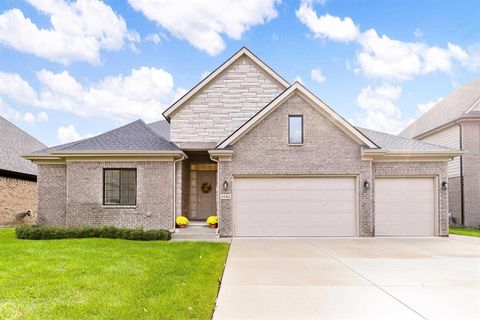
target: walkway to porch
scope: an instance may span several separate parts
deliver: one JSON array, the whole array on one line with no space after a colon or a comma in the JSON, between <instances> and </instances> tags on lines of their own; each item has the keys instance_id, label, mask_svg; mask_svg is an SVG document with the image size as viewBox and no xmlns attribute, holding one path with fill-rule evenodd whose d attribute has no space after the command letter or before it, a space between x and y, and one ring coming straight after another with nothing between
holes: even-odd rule
<instances>
[{"instance_id":1,"label":"walkway to porch","mask_svg":"<svg viewBox=\"0 0 480 320\"><path fill-rule=\"evenodd\" d=\"M220 239L216 228L210 228L208 224L204 221L191 221L185 228L176 228L174 233L172 235L172 240L190 240L207 241L211 240Z\"/></svg>"}]
</instances>

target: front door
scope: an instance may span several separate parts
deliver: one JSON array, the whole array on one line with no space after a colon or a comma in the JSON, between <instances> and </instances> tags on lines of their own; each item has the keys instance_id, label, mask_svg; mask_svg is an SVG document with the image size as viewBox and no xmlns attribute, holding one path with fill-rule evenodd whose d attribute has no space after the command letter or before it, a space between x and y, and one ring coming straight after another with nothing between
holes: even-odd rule
<instances>
[{"instance_id":1,"label":"front door","mask_svg":"<svg viewBox=\"0 0 480 320\"><path fill-rule=\"evenodd\" d=\"M196 219L205 219L212 215L216 215L216 171L197 171L197 212Z\"/></svg>"}]
</instances>

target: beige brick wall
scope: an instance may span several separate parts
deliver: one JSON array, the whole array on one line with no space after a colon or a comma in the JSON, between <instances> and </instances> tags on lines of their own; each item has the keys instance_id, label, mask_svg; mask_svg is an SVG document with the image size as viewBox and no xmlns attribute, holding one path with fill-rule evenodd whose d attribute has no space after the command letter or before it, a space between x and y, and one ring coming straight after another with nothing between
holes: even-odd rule
<instances>
[{"instance_id":1,"label":"beige brick wall","mask_svg":"<svg viewBox=\"0 0 480 320\"><path fill-rule=\"evenodd\" d=\"M463 157L464 190L464 197L465 205L464 209L465 215L465 227L479 228L480 224L480 122L462 122L463 148L466 152Z\"/></svg>"},{"instance_id":2,"label":"beige brick wall","mask_svg":"<svg viewBox=\"0 0 480 320\"><path fill-rule=\"evenodd\" d=\"M37 177L38 189L38 214L37 223L42 224L58 226L66 226L66 197L67 193L66 182L66 165L48 164L38 164L38 173Z\"/></svg>"},{"instance_id":3,"label":"beige brick wall","mask_svg":"<svg viewBox=\"0 0 480 320\"><path fill-rule=\"evenodd\" d=\"M295 175L311 174L320 175L353 175L359 177L358 189L360 202L359 214L360 236L373 236L372 213L372 191L363 189L360 185L363 180L371 181L372 174L370 161L362 161L360 145L326 118L317 110L296 94L290 98L256 126L234 145L232 162L221 162L219 170L221 184L226 179L232 186L232 176L241 175L282 175L286 174ZM288 146L288 114L304 114L304 144L300 146ZM231 200L221 200L221 217L220 230L222 235L227 236L232 234L232 215Z\"/></svg>"},{"instance_id":4,"label":"beige brick wall","mask_svg":"<svg viewBox=\"0 0 480 320\"><path fill-rule=\"evenodd\" d=\"M448 193L449 197L449 213L453 213L452 214L456 221L455 225L461 225L461 205L462 207L461 200L461 177L456 177L448 179L449 191Z\"/></svg>"},{"instance_id":5,"label":"beige brick wall","mask_svg":"<svg viewBox=\"0 0 480 320\"><path fill-rule=\"evenodd\" d=\"M170 229L174 228L173 215L173 161L140 161L136 162L69 162L67 168L68 193L67 202L67 226L112 226L132 228L141 227L148 229ZM103 168L137 168L137 205L133 208L127 208L108 206L103 206Z\"/></svg>"},{"instance_id":6,"label":"beige brick wall","mask_svg":"<svg viewBox=\"0 0 480 320\"><path fill-rule=\"evenodd\" d=\"M8 177L0 177L0 226L7 226L28 223L36 223L37 205L37 186L36 182ZM16 213L25 212L29 210L33 213L30 217L27 216L21 220L16 220Z\"/></svg>"},{"instance_id":7,"label":"beige brick wall","mask_svg":"<svg viewBox=\"0 0 480 320\"><path fill-rule=\"evenodd\" d=\"M211 84L196 96L171 117L170 139L181 147L190 147L192 142L199 143L214 143L208 146L213 146L228 136L283 91L279 84L275 82L272 78L264 73L249 59L244 57L228 69Z\"/></svg>"},{"instance_id":8,"label":"beige brick wall","mask_svg":"<svg viewBox=\"0 0 480 320\"><path fill-rule=\"evenodd\" d=\"M442 190L441 185L442 181L446 181L448 178L448 162L444 161L445 162L373 162L373 177L388 176L434 176L438 177L439 211L438 209L439 217L439 235L444 236L448 235L448 191Z\"/></svg>"}]
</instances>

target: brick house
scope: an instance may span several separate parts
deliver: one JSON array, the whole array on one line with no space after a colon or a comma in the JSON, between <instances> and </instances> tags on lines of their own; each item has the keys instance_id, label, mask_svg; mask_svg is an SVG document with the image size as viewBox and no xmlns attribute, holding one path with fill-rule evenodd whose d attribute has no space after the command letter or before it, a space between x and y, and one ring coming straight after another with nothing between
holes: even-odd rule
<instances>
[{"instance_id":1,"label":"brick house","mask_svg":"<svg viewBox=\"0 0 480 320\"><path fill-rule=\"evenodd\" d=\"M456 149L463 149L465 153L449 162L448 168L449 192L449 211L453 216L456 224L476 228L480 227L480 78L472 81L466 85L458 88L440 101L403 131L400 135L408 138L412 138L439 145Z\"/></svg>"},{"instance_id":2,"label":"brick house","mask_svg":"<svg viewBox=\"0 0 480 320\"><path fill-rule=\"evenodd\" d=\"M37 189L36 185L37 175L37 166L29 161L21 157L21 155L45 147L45 145L8 121L4 118L0 116L0 226L6 226L24 223L35 223L36 219L37 205ZM18 216L17 214L29 211L31 212L30 216Z\"/></svg>"},{"instance_id":3,"label":"brick house","mask_svg":"<svg viewBox=\"0 0 480 320\"><path fill-rule=\"evenodd\" d=\"M203 220L210 215L219 215L219 235L224 236L373 236L377 235L448 236L448 192L446 188L448 160L462 153L460 151L353 126L299 83L290 84L246 48L242 48L163 113L166 119L149 124L139 120L95 137L39 151L25 156L38 164L39 178L39 223L66 226L99 225L175 229L175 216L183 215L192 220Z\"/></svg>"}]
</instances>

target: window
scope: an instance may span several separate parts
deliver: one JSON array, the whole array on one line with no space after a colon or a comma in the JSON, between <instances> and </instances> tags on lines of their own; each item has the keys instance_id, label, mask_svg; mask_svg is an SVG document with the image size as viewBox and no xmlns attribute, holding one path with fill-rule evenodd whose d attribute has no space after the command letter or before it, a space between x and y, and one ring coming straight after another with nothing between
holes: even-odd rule
<instances>
[{"instance_id":1,"label":"window","mask_svg":"<svg viewBox=\"0 0 480 320\"><path fill-rule=\"evenodd\" d=\"M103 205L136 205L136 169L128 169L104 169L104 194Z\"/></svg>"},{"instance_id":2,"label":"window","mask_svg":"<svg viewBox=\"0 0 480 320\"><path fill-rule=\"evenodd\" d=\"M303 116L301 115L289 115L289 144L303 144Z\"/></svg>"}]
</instances>

